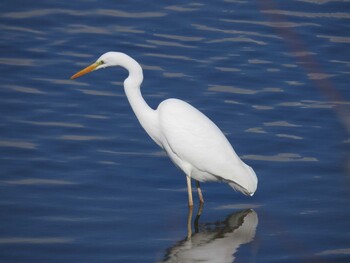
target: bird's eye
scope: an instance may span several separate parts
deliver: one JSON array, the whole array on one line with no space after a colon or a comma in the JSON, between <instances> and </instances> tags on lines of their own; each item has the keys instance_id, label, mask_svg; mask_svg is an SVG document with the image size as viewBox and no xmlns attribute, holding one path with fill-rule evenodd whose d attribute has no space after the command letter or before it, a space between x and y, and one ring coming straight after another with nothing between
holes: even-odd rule
<instances>
[{"instance_id":1,"label":"bird's eye","mask_svg":"<svg viewBox=\"0 0 350 263\"><path fill-rule=\"evenodd\" d=\"M102 59L100 62L101 65L105 63Z\"/></svg>"}]
</instances>

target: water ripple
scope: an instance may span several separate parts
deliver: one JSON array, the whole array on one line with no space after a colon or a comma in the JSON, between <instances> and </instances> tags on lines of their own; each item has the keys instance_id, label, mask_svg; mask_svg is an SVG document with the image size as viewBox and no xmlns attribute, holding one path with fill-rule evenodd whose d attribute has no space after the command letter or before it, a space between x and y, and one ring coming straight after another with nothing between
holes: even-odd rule
<instances>
[{"instance_id":1,"label":"water ripple","mask_svg":"<svg viewBox=\"0 0 350 263\"><path fill-rule=\"evenodd\" d=\"M279 88L264 88L260 90L247 89L230 86L215 85L211 85L210 83L208 90L213 91L220 92L224 92L238 94L253 95L259 93L270 92L274 93L277 92L283 92L283 90Z\"/></svg>"},{"instance_id":2,"label":"water ripple","mask_svg":"<svg viewBox=\"0 0 350 263\"><path fill-rule=\"evenodd\" d=\"M38 66L42 66L37 64L35 59L21 58L0 58L0 65L3 64L1 65L19 66L31 66L29 67Z\"/></svg>"},{"instance_id":3,"label":"water ripple","mask_svg":"<svg viewBox=\"0 0 350 263\"><path fill-rule=\"evenodd\" d=\"M6 238L0 238L0 244L65 244L72 243L76 240L74 238L54 237L10 237Z\"/></svg>"},{"instance_id":4,"label":"water ripple","mask_svg":"<svg viewBox=\"0 0 350 263\"><path fill-rule=\"evenodd\" d=\"M350 43L350 37L338 36L322 35L317 35L317 37L321 38L325 38L329 40L330 42L337 43Z\"/></svg>"},{"instance_id":5,"label":"water ripple","mask_svg":"<svg viewBox=\"0 0 350 263\"><path fill-rule=\"evenodd\" d=\"M275 35L268 34L264 34L257 32L246 31L229 29L223 29L212 27L205 25L196 24L192 24L192 26L196 28L198 30L211 31L215 32L219 32L227 34L244 35L249 35L262 37L267 38L280 39L280 37Z\"/></svg>"},{"instance_id":6,"label":"water ripple","mask_svg":"<svg viewBox=\"0 0 350 263\"><path fill-rule=\"evenodd\" d=\"M27 178L29 179L24 179L8 181L0 181L3 183L14 185L73 185L77 183L73 182L64 180L50 179L45 179L31 178Z\"/></svg>"},{"instance_id":7,"label":"water ripple","mask_svg":"<svg viewBox=\"0 0 350 263\"><path fill-rule=\"evenodd\" d=\"M294 11L280 10L263 10L260 12L264 13L276 15L280 15L291 16L307 18L327 18L346 19L350 19L350 14L348 13L341 12L323 13L303 12Z\"/></svg>"},{"instance_id":8,"label":"water ripple","mask_svg":"<svg viewBox=\"0 0 350 263\"><path fill-rule=\"evenodd\" d=\"M301 23L290 22L286 22L280 21L276 22L260 21L254 21L248 20L250 21L244 20L225 19L220 19L221 21L233 23L240 23L247 24L260 25L272 27L285 28L290 28L304 26L320 26L319 24L313 23L307 23L299 22Z\"/></svg>"},{"instance_id":9,"label":"water ripple","mask_svg":"<svg viewBox=\"0 0 350 263\"><path fill-rule=\"evenodd\" d=\"M10 89L17 92L33 94L44 94L46 93L36 88L20 86L18 85L4 85L3 87Z\"/></svg>"},{"instance_id":10,"label":"water ripple","mask_svg":"<svg viewBox=\"0 0 350 263\"><path fill-rule=\"evenodd\" d=\"M181 41L186 42L195 42L202 41L206 38L202 37L186 36L182 35L178 35L162 34L154 34L154 36L168 39Z\"/></svg>"},{"instance_id":11,"label":"water ripple","mask_svg":"<svg viewBox=\"0 0 350 263\"><path fill-rule=\"evenodd\" d=\"M286 134L276 134L277 137L285 138L290 139L299 140L303 139L302 137L294 135Z\"/></svg>"},{"instance_id":12,"label":"water ripple","mask_svg":"<svg viewBox=\"0 0 350 263\"><path fill-rule=\"evenodd\" d=\"M73 261L78 258L82 263L102 259L109 262L155 262L166 248L177 247L170 240L178 240L186 230L187 208L187 190L183 175L167 159L166 154L155 146L139 125L129 106L122 89L125 71L101 71L74 81L68 79L76 71L70 66L83 67L97 59L100 54L110 50L126 52L141 62L145 73L144 93L146 101L154 108L162 99L174 96L190 102L212 118L226 133L237 151L255 170L260 181L258 194L251 199L235 194L230 188L219 184L202 185L208 199L198 226L207 219L215 229L224 211L254 207L261 211L262 223L257 238L268 248L259 252L259 262L283 261L290 262L347 259L349 253L346 238L349 234L349 208L347 179L349 137L336 119L338 109L350 107L348 87L350 64L347 47L350 42L348 33L349 1L333 0L263 1L233 0L190 2L156 2L79 0L75 1L5 1L0 11L1 77L0 170L1 208L1 262L37 262L39 254L42 261ZM236 261L248 262L258 243L254 242L241 249ZM333 88L343 96L327 98L315 87L320 83ZM99 88L100 83L107 83L104 89ZM299 252L298 245L306 249ZM328 223L331 217L336 224ZM112 81L114 73L118 81Z\"/></svg>"},{"instance_id":13,"label":"water ripple","mask_svg":"<svg viewBox=\"0 0 350 263\"><path fill-rule=\"evenodd\" d=\"M60 127L77 128L83 128L84 126L84 125L77 123L59 122L53 122L37 121L33 121L17 120L17 122L29 124L40 126L56 127Z\"/></svg>"},{"instance_id":14,"label":"water ripple","mask_svg":"<svg viewBox=\"0 0 350 263\"><path fill-rule=\"evenodd\" d=\"M276 155L247 155L241 156L242 159L253 160L261 161L276 162L317 162L318 160L317 158L313 157L304 157L298 154L294 153L280 153Z\"/></svg>"},{"instance_id":15,"label":"water ripple","mask_svg":"<svg viewBox=\"0 0 350 263\"><path fill-rule=\"evenodd\" d=\"M325 250L316 254L317 255L350 255L350 248L338 248L340 249L335 249Z\"/></svg>"},{"instance_id":16,"label":"water ripple","mask_svg":"<svg viewBox=\"0 0 350 263\"><path fill-rule=\"evenodd\" d=\"M285 121L275 121L273 122L265 122L264 125L267 126L273 126L277 127L275 126L282 127L301 127L301 125L292 124L292 123Z\"/></svg>"},{"instance_id":17,"label":"water ripple","mask_svg":"<svg viewBox=\"0 0 350 263\"><path fill-rule=\"evenodd\" d=\"M37 144L29 142L24 141L20 141L8 140L9 141L0 140L0 147L10 147L24 149L35 149L39 146Z\"/></svg>"},{"instance_id":18,"label":"water ripple","mask_svg":"<svg viewBox=\"0 0 350 263\"><path fill-rule=\"evenodd\" d=\"M165 7L165 9L173 11L182 12L189 12L196 11L204 4L196 3L190 3L186 5L173 5Z\"/></svg>"},{"instance_id":19,"label":"water ripple","mask_svg":"<svg viewBox=\"0 0 350 263\"><path fill-rule=\"evenodd\" d=\"M109 139L108 137L100 136L96 136L78 135L63 135L59 137L58 138L58 139L72 141L87 141L100 140L104 140Z\"/></svg>"},{"instance_id":20,"label":"water ripple","mask_svg":"<svg viewBox=\"0 0 350 263\"><path fill-rule=\"evenodd\" d=\"M225 38L211 40L206 42L210 44L216 43L233 42L251 43L257 44L260 45L267 45L267 43L263 41L254 40L254 39L246 37L233 37L229 38Z\"/></svg>"},{"instance_id":21,"label":"water ripple","mask_svg":"<svg viewBox=\"0 0 350 263\"><path fill-rule=\"evenodd\" d=\"M81 16L85 16L98 15L114 17L131 18L150 18L161 17L166 15L166 13L160 12L129 12L120 10L112 9L114 10L108 9L99 9L92 11L82 11L66 9L53 8L51 9L42 9L26 11L16 12L11 12L3 14L2 17L10 18L15 19L29 19L37 17L53 15L60 15Z\"/></svg>"}]
</instances>

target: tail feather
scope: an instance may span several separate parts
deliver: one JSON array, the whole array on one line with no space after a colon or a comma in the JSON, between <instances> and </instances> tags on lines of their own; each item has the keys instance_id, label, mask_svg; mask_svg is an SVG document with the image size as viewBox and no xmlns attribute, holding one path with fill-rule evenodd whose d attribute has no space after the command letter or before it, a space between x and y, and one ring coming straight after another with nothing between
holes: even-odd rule
<instances>
[{"instance_id":1,"label":"tail feather","mask_svg":"<svg viewBox=\"0 0 350 263\"><path fill-rule=\"evenodd\" d=\"M243 163L244 165L244 169L240 171L240 175L233 176L233 178L229 180L227 180L228 184L236 191L238 191L246 195L253 196L257 188L257 181L258 183L257 177L253 169L249 166Z\"/></svg>"}]
</instances>

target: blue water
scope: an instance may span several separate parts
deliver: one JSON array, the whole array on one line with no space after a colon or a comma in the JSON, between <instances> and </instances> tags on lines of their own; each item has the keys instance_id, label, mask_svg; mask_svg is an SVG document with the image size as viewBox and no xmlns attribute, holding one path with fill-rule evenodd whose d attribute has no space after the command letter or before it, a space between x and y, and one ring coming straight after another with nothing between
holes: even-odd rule
<instances>
[{"instance_id":1,"label":"blue water","mask_svg":"<svg viewBox=\"0 0 350 263\"><path fill-rule=\"evenodd\" d=\"M175 1L27 1L14 0L0 2L0 74L1 78L0 95L0 262L350 262L350 227L349 84L350 2L337 0L261 1L236 0L191 2ZM136 119L123 92L122 83L127 75L123 69L100 70L75 81L68 80L70 76L110 50L126 52L141 63L144 69L145 80L142 88L145 99L154 108L164 99L174 97L186 100L210 117L224 132L242 159L254 168L259 178L258 190L252 198L235 192L225 184L209 183L202 185L206 202L200 217L195 220L198 208L197 203L191 217L187 205L186 180L142 129ZM192 231L188 232L188 217Z\"/></svg>"}]
</instances>

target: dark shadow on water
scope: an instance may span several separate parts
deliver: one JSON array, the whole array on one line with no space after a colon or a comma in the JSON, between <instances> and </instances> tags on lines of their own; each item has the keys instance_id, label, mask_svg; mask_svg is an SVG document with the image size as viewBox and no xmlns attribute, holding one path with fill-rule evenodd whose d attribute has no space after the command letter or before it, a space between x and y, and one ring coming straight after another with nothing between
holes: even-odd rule
<instances>
[{"instance_id":1,"label":"dark shadow on water","mask_svg":"<svg viewBox=\"0 0 350 263\"><path fill-rule=\"evenodd\" d=\"M194 221L194 234L191 226L193 209L189 209L188 220L188 232L187 237L183 240L178 242L173 246L168 249L162 262L213 262L230 263L235 261L235 254L241 245L249 243L253 241L255 236L256 230L258 223L258 217L256 212L251 209L242 210L229 215L222 221L217 221L210 223L199 223L200 216L203 208L201 206Z\"/></svg>"}]
</instances>

